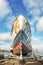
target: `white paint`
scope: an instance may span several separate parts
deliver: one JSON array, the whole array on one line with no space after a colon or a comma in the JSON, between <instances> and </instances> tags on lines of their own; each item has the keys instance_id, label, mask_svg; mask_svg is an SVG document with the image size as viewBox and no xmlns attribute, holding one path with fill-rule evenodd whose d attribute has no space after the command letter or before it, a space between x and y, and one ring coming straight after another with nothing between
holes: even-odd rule
<instances>
[{"instance_id":1,"label":"white paint","mask_svg":"<svg viewBox=\"0 0 43 65\"><path fill-rule=\"evenodd\" d=\"M18 19L17 21L14 22L15 25L15 22L17 22L16 24L20 26L20 29L17 29L17 31L19 32L19 30L22 30L26 22L28 21L25 18L23 15L20 15L17 19ZM12 40L15 38L16 34L14 29L12 34ZM18 22L17 21L18 21Z\"/></svg>"}]
</instances>

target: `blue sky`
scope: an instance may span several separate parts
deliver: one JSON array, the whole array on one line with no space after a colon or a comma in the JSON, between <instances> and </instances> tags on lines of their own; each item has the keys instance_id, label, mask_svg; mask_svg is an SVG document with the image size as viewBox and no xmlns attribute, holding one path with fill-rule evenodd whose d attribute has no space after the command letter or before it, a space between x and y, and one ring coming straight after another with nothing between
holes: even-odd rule
<instances>
[{"instance_id":1,"label":"blue sky","mask_svg":"<svg viewBox=\"0 0 43 65\"><path fill-rule=\"evenodd\" d=\"M39 50L39 47L42 52L43 50L42 51L43 45L43 0L0 0L0 48L4 48L8 45L10 49L11 43L11 33L12 25L16 17L20 15L21 14L23 14L28 20L30 24L31 28L31 35L32 33L31 40L32 38L31 43L33 48L38 48ZM2 45L3 45L3 46L2 47Z\"/></svg>"}]
</instances>

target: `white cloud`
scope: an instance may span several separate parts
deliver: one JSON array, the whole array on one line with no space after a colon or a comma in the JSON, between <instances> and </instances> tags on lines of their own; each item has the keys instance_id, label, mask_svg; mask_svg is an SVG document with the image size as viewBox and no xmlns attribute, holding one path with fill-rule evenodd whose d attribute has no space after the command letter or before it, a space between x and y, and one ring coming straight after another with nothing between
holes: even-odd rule
<instances>
[{"instance_id":1,"label":"white cloud","mask_svg":"<svg viewBox=\"0 0 43 65\"><path fill-rule=\"evenodd\" d=\"M33 17L37 16L41 16L39 15L43 13L43 0L23 0L23 2L25 6L28 13L29 15L30 13ZM41 5L40 3L41 1Z\"/></svg>"},{"instance_id":2,"label":"white cloud","mask_svg":"<svg viewBox=\"0 0 43 65\"><path fill-rule=\"evenodd\" d=\"M38 50L39 55L43 55L42 51L43 53L43 40L40 39L42 38L36 37L32 37L31 43L32 47L32 51L33 49L34 53L38 54L37 53Z\"/></svg>"},{"instance_id":3,"label":"white cloud","mask_svg":"<svg viewBox=\"0 0 43 65\"><path fill-rule=\"evenodd\" d=\"M35 48L41 47L43 44L43 40L39 37L32 37L31 40L32 47Z\"/></svg>"},{"instance_id":4,"label":"white cloud","mask_svg":"<svg viewBox=\"0 0 43 65\"><path fill-rule=\"evenodd\" d=\"M7 33L0 33L0 49L6 50L10 50L11 49L12 41L11 43L12 38L11 37L11 33L9 32Z\"/></svg>"},{"instance_id":5,"label":"white cloud","mask_svg":"<svg viewBox=\"0 0 43 65\"><path fill-rule=\"evenodd\" d=\"M39 32L42 32L43 30L43 17L41 17L38 21L36 25L36 27Z\"/></svg>"},{"instance_id":6,"label":"white cloud","mask_svg":"<svg viewBox=\"0 0 43 65\"><path fill-rule=\"evenodd\" d=\"M11 39L11 33L9 32L7 33L0 33L0 50L10 50L11 48L12 42L11 41L12 37Z\"/></svg>"},{"instance_id":7,"label":"white cloud","mask_svg":"<svg viewBox=\"0 0 43 65\"><path fill-rule=\"evenodd\" d=\"M31 38L31 42L34 46L35 43L35 45L40 44L40 40L41 41L39 37L33 37Z\"/></svg>"},{"instance_id":8,"label":"white cloud","mask_svg":"<svg viewBox=\"0 0 43 65\"><path fill-rule=\"evenodd\" d=\"M10 11L11 13L10 7L9 9L8 2L5 0L0 0L0 18L2 18L8 14Z\"/></svg>"},{"instance_id":9,"label":"white cloud","mask_svg":"<svg viewBox=\"0 0 43 65\"><path fill-rule=\"evenodd\" d=\"M43 40L39 37L32 37L31 42L33 48L39 48L43 47Z\"/></svg>"},{"instance_id":10,"label":"white cloud","mask_svg":"<svg viewBox=\"0 0 43 65\"><path fill-rule=\"evenodd\" d=\"M3 43L7 41L11 41L11 33L0 33L0 43Z\"/></svg>"},{"instance_id":11,"label":"white cloud","mask_svg":"<svg viewBox=\"0 0 43 65\"><path fill-rule=\"evenodd\" d=\"M0 50L11 50L11 43L9 43L3 42L5 43L1 43L0 46Z\"/></svg>"}]
</instances>

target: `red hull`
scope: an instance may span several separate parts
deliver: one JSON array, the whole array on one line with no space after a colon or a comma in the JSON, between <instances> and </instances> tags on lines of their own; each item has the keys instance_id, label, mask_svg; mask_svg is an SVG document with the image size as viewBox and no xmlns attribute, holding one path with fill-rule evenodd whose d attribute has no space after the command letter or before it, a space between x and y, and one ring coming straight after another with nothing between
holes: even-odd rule
<instances>
[{"instance_id":1,"label":"red hull","mask_svg":"<svg viewBox=\"0 0 43 65\"><path fill-rule=\"evenodd\" d=\"M20 49L21 51L22 50L22 54L27 54L28 53L28 49L23 43L19 42L16 46L17 47L13 48L13 53L18 54L20 54ZM22 48L22 49L21 49L21 48Z\"/></svg>"}]
</instances>

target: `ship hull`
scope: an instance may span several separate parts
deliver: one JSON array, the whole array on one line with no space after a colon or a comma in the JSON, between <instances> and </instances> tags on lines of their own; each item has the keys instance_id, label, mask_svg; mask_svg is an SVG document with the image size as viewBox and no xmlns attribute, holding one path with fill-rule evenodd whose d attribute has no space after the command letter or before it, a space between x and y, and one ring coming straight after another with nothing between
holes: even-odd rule
<instances>
[{"instance_id":1,"label":"ship hull","mask_svg":"<svg viewBox=\"0 0 43 65\"><path fill-rule=\"evenodd\" d=\"M22 42L19 42L16 46L15 48L13 48L13 53L17 55L20 55L20 52L22 55L26 55L28 53L28 48ZM22 52L22 53L21 52Z\"/></svg>"},{"instance_id":2,"label":"ship hull","mask_svg":"<svg viewBox=\"0 0 43 65\"><path fill-rule=\"evenodd\" d=\"M17 18L16 18L12 27L12 33L11 31L12 39L12 44L13 42L12 46L13 50L12 52L15 54L20 54L18 55L23 54L21 55L27 54L31 52L32 52L32 48L30 43L31 41L31 33L30 24L29 24L27 19L22 15L21 15Z\"/></svg>"}]
</instances>

